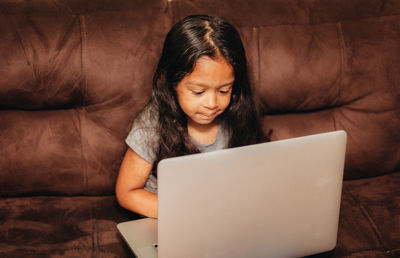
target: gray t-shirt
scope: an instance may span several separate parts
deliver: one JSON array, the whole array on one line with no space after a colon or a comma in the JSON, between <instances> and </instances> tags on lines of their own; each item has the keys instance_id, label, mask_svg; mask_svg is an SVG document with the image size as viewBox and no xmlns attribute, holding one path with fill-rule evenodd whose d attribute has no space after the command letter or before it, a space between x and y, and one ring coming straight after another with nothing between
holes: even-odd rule
<instances>
[{"instance_id":1,"label":"gray t-shirt","mask_svg":"<svg viewBox=\"0 0 400 258\"><path fill-rule=\"evenodd\" d=\"M141 157L152 164L157 160L157 156L156 156L159 145L159 135L157 134L158 118L158 114L154 106L150 104L141 112L135 120L131 130L125 141L129 147L133 150ZM220 124L218 130L217 136L214 142L210 144L202 144L196 141L194 138L190 137L192 141L201 152L207 152L224 149L228 147L230 136L229 131ZM144 188L150 192L157 193L157 178L151 173L147 180Z\"/></svg>"}]
</instances>

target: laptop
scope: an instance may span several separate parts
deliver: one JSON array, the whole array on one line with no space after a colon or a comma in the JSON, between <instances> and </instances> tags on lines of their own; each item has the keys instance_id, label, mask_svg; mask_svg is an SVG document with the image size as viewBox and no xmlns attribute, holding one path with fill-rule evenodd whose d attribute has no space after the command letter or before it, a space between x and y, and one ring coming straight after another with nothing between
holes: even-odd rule
<instances>
[{"instance_id":1,"label":"laptop","mask_svg":"<svg viewBox=\"0 0 400 258\"><path fill-rule=\"evenodd\" d=\"M290 257L301 257L332 250L336 247L347 134L343 131L331 132L210 152L166 159L161 161L158 166L158 219L148 218L120 223L116 226L137 257Z\"/></svg>"}]
</instances>

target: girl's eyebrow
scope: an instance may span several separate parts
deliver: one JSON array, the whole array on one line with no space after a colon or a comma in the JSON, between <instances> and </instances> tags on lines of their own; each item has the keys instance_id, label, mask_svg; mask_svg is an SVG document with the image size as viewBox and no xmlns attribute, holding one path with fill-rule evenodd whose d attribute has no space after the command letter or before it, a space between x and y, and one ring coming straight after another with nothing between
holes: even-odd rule
<instances>
[{"instance_id":1,"label":"girl's eyebrow","mask_svg":"<svg viewBox=\"0 0 400 258\"><path fill-rule=\"evenodd\" d=\"M199 82L192 81L188 81L187 84L190 85L203 87L207 87L208 89L209 85ZM235 82L233 81L226 83L219 86L217 87L219 88L232 85Z\"/></svg>"}]
</instances>

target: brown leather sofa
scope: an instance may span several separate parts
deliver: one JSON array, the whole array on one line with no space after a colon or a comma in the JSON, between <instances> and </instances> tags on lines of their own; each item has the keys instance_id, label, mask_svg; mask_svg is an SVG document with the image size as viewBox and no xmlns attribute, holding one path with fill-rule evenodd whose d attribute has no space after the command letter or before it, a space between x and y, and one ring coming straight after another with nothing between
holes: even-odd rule
<instances>
[{"instance_id":1,"label":"brown leather sofa","mask_svg":"<svg viewBox=\"0 0 400 258\"><path fill-rule=\"evenodd\" d=\"M48 0L24 1L2 0L0 7L0 257L128 257L132 255L116 230L116 223L140 217L121 208L114 198L114 184L126 146L124 140L135 117L150 97L152 78L165 35L173 23L189 14L209 13L222 15L238 27L246 46L254 91L262 113L265 132L274 140L341 129L348 132L348 141L337 248L319 257L400 257L400 0L304 0L290 1L268 0L134 0L118 1Z\"/></svg>"}]
</instances>

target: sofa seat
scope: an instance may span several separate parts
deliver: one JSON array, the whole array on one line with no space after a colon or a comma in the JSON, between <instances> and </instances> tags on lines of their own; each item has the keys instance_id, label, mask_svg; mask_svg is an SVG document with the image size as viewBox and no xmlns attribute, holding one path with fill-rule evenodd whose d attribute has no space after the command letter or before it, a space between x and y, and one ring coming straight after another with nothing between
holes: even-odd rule
<instances>
[{"instance_id":1,"label":"sofa seat","mask_svg":"<svg viewBox=\"0 0 400 258\"><path fill-rule=\"evenodd\" d=\"M344 181L343 185L340 216L339 223L338 244L334 254L335 257L384 257L389 256L396 257L400 257L400 172L380 176L355 180L348 180Z\"/></svg>"},{"instance_id":2,"label":"sofa seat","mask_svg":"<svg viewBox=\"0 0 400 258\"><path fill-rule=\"evenodd\" d=\"M0 257L57 257L61 256L74 257L130 257L131 253L128 247L116 229L116 223L140 218L141 216L125 211L117 203L114 195L93 197L83 196L46 196L7 198L0 199ZM400 255L400 230L396 230L400 225L400 172L381 176L356 180L346 180L343 185L338 238L338 245L334 251L323 254L316 255L313 257L383 257L390 256L395 257Z\"/></svg>"},{"instance_id":3,"label":"sofa seat","mask_svg":"<svg viewBox=\"0 0 400 258\"><path fill-rule=\"evenodd\" d=\"M116 224L120 222L139 218L139 216L124 210L118 206L114 196L98 196L94 197L82 196L38 196L34 197L0 198L0 257L130 257L129 249L125 244L116 229Z\"/></svg>"}]
</instances>

